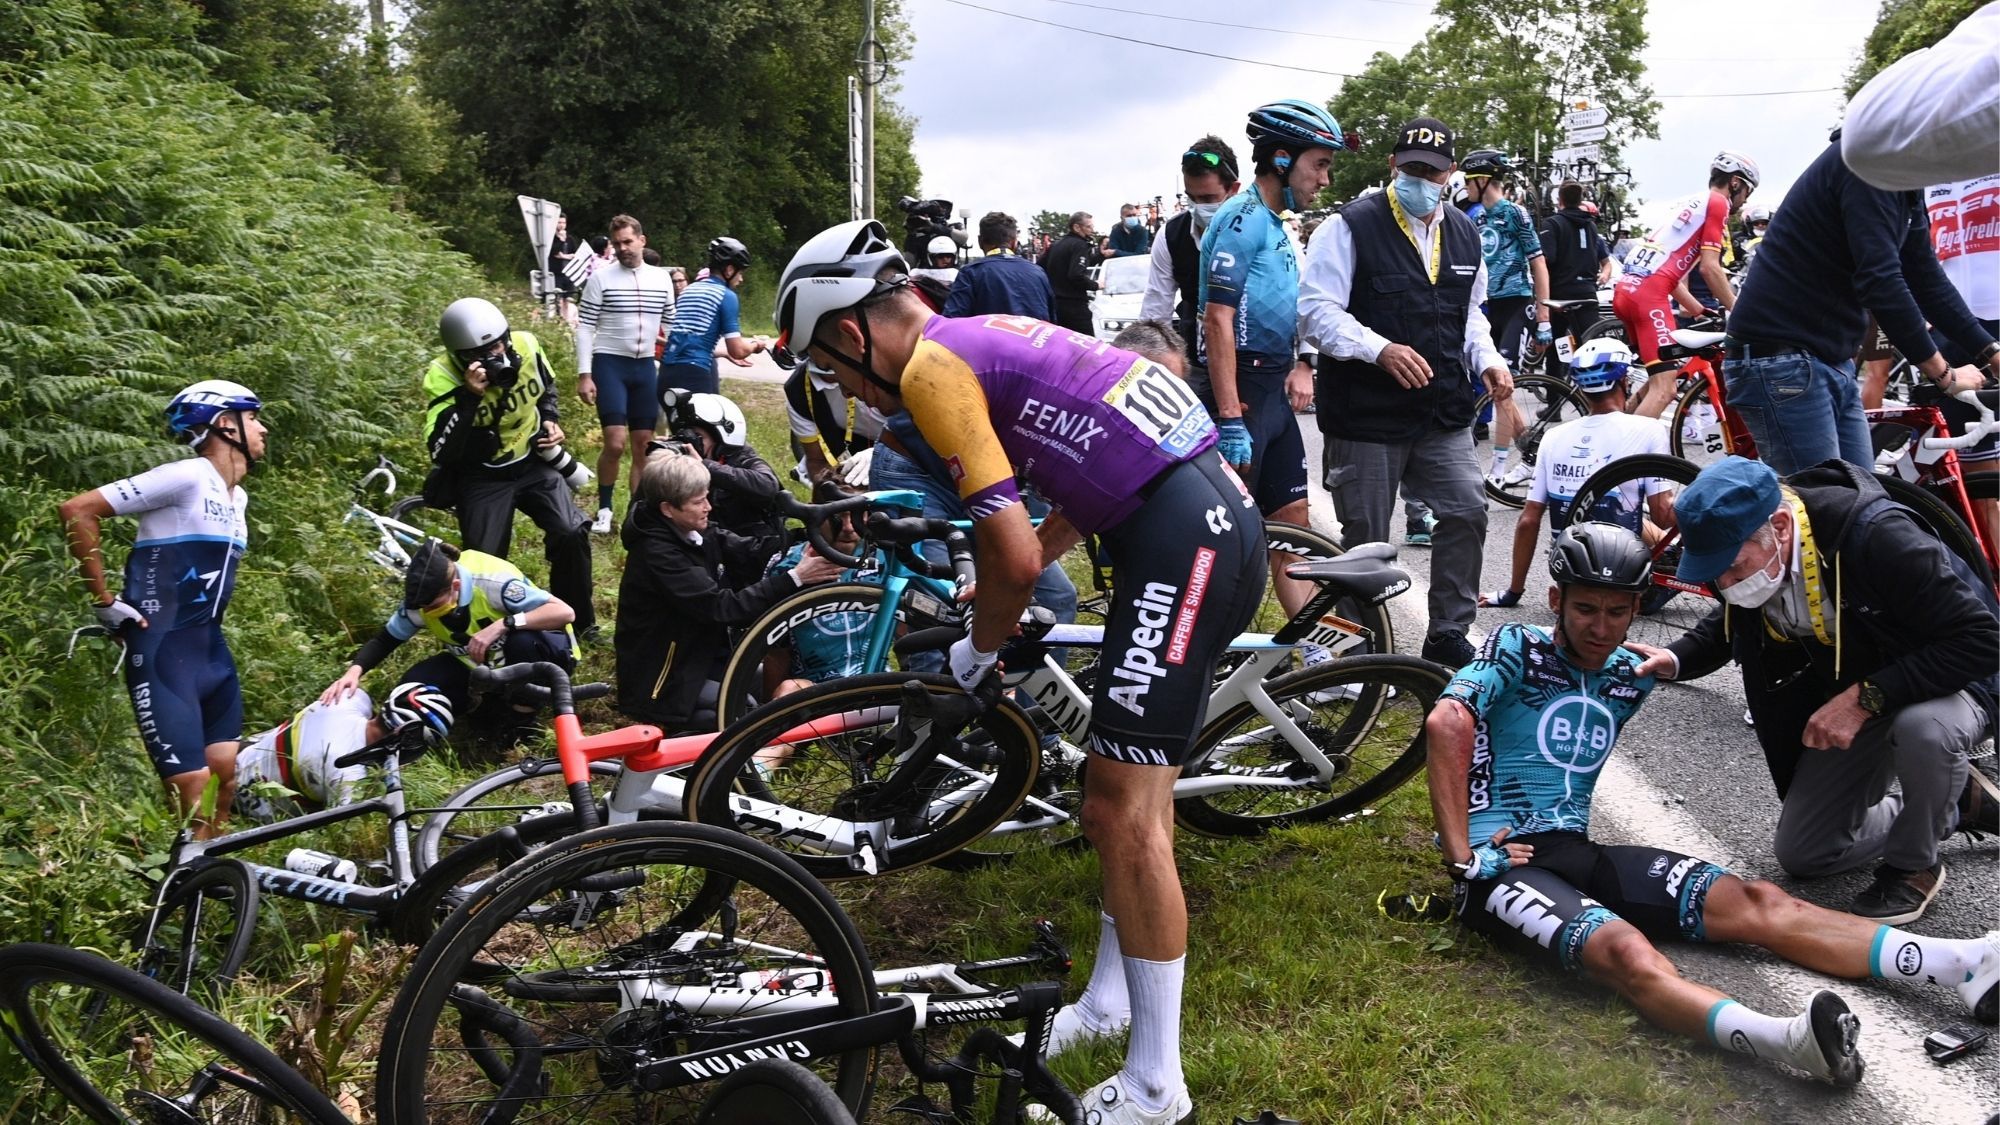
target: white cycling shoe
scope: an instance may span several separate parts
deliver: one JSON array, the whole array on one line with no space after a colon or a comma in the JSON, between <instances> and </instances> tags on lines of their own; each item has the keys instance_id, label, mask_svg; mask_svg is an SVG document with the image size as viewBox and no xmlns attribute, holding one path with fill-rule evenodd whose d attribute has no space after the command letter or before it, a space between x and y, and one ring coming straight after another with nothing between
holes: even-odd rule
<instances>
[{"instance_id":1,"label":"white cycling shoe","mask_svg":"<svg viewBox=\"0 0 2000 1125\"><path fill-rule=\"evenodd\" d=\"M1986 934L1987 949L1981 961L1968 980L1955 986L1974 1018L1984 1024L1992 1025L2000 1021L2000 929Z\"/></svg>"},{"instance_id":2,"label":"white cycling shoe","mask_svg":"<svg viewBox=\"0 0 2000 1125\"><path fill-rule=\"evenodd\" d=\"M1143 1110L1133 1101L1123 1085L1121 1071L1083 1092L1079 1097L1083 1110L1083 1125L1190 1125L1195 1120L1192 1100L1185 1086L1178 1091L1165 1109L1154 1113ZM1036 1122L1052 1122L1058 1119L1043 1106L1031 1106L1027 1114L1028 1120Z\"/></svg>"},{"instance_id":3,"label":"white cycling shoe","mask_svg":"<svg viewBox=\"0 0 2000 1125\"><path fill-rule=\"evenodd\" d=\"M1527 482L1533 478L1535 470L1533 466L1524 462L1515 462L1502 471L1488 474L1487 480L1489 484L1502 489L1514 487Z\"/></svg>"},{"instance_id":4,"label":"white cycling shoe","mask_svg":"<svg viewBox=\"0 0 2000 1125\"><path fill-rule=\"evenodd\" d=\"M589 530L592 534L605 535L611 533L613 516L611 508L599 508Z\"/></svg>"}]
</instances>

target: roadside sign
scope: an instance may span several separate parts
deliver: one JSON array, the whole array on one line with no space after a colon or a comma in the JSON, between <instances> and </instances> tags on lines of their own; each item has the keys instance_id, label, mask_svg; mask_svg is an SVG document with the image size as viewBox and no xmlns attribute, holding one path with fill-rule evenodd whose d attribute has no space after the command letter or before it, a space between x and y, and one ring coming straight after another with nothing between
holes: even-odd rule
<instances>
[{"instance_id":1,"label":"roadside sign","mask_svg":"<svg viewBox=\"0 0 2000 1125\"><path fill-rule=\"evenodd\" d=\"M1554 150L1551 154L1551 159L1557 163L1598 162L1602 157L1601 147L1594 144L1585 144Z\"/></svg>"},{"instance_id":2,"label":"roadside sign","mask_svg":"<svg viewBox=\"0 0 2000 1125\"><path fill-rule=\"evenodd\" d=\"M1573 130L1603 125L1608 122L1608 109L1604 108L1578 109L1563 115L1561 122L1565 129Z\"/></svg>"},{"instance_id":3,"label":"roadside sign","mask_svg":"<svg viewBox=\"0 0 2000 1125\"><path fill-rule=\"evenodd\" d=\"M1604 140L1608 135L1608 127L1602 126L1569 129L1565 138L1571 145Z\"/></svg>"}]
</instances>

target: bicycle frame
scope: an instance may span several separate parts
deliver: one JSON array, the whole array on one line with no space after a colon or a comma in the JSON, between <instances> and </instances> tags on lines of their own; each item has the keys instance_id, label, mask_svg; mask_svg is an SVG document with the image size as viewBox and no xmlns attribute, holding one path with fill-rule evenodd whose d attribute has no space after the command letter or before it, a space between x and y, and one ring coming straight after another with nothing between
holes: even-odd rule
<instances>
[{"instance_id":1,"label":"bicycle frame","mask_svg":"<svg viewBox=\"0 0 2000 1125\"><path fill-rule=\"evenodd\" d=\"M378 456L378 465L364 475L353 487L355 497L343 518L342 523L361 521L368 523L378 534L377 544L367 552L367 557L398 576L406 570L411 558L408 548L421 545L429 536L421 529L372 510L361 500L377 482L382 482L384 497L393 497L397 489L396 466L385 457Z\"/></svg>"}]
</instances>

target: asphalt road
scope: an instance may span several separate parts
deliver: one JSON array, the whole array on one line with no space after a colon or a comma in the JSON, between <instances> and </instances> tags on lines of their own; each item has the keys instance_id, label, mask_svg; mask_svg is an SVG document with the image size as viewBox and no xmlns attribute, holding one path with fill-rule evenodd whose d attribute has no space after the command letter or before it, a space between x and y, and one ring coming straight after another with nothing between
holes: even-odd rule
<instances>
[{"instance_id":1,"label":"asphalt road","mask_svg":"<svg viewBox=\"0 0 2000 1125\"><path fill-rule=\"evenodd\" d=\"M1662 685L1623 733L1596 791L1593 836L1605 842L1648 844L1699 855L1743 875L1768 878L1807 901L1841 910L1868 881L1868 871L1816 880L1794 880L1779 869L1771 849L1779 807L1754 731L1743 720L1745 706L1740 678L1731 666L1696 683ZM1970 1020L1955 992L1929 985L1916 987L1877 981L1835 981L1790 966L1756 948L1681 946L1666 949L1683 974L1717 988L1756 1009L1777 1014L1799 1012L1814 989L1833 986L1862 1018L1861 1048L1868 1070L1859 1088L1840 1092L1747 1058L1734 1063L1735 1078L1768 1122L1978 1125L2000 1109L2000 1049L1990 1049L1941 1067L1925 1057L1920 1040L1929 1030ZM1947 883L1914 931L1941 936L1973 937L2000 926L2000 841L1955 835L1942 845ZM1403 547L1398 562L1416 581L1413 589L1392 603L1399 650L1416 653L1424 633L1430 552L1424 547ZM1507 619L1552 625L1546 601L1547 574L1538 549L1521 607L1481 610L1474 641ZM1483 589L1506 585L1516 510L1490 505ZM1334 533L1331 499L1314 480L1311 501L1315 524ZM1301 416L1311 466L1319 465L1319 437L1311 416Z\"/></svg>"}]
</instances>

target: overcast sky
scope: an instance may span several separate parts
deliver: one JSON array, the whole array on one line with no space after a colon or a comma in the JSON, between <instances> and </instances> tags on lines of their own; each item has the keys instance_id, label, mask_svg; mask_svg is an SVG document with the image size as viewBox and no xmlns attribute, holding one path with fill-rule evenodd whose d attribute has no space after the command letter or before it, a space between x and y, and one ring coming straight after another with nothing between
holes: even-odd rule
<instances>
[{"instance_id":1,"label":"overcast sky","mask_svg":"<svg viewBox=\"0 0 2000 1125\"><path fill-rule=\"evenodd\" d=\"M1213 131L1244 151L1243 118L1249 107L1286 96L1325 101L1338 89L1339 77L1205 58L1034 23L947 0L905 0L915 39L914 57L900 61L900 103L918 119L915 146L926 193L978 214L1000 208L1026 221L1038 209L1083 210L1115 216L1118 203L1178 191L1178 155L1197 136ZM1642 198L1655 205L1704 187L1708 159L1722 148L1738 149L1759 162L1764 178L1756 200L1773 204L1824 145L1844 103L1837 90L1876 18L1878 0L1657 0L1648 7L1647 77L1662 106L1659 140L1631 144L1626 154ZM1430 5L1422 0L1274 0L1240 9L1244 22L1290 29L1286 34L1164 19L1162 15L1227 22L1231 6L1182 0L965 0L989 8L1099 32L1297 67L1355 73L1375 50L1403 53L1430 27ZM1835 91L1760 97L1675 97L1826 88ZM1465 141L1479 141L1472 123L1454 123Z\"/></svg>"}]
</instances>

